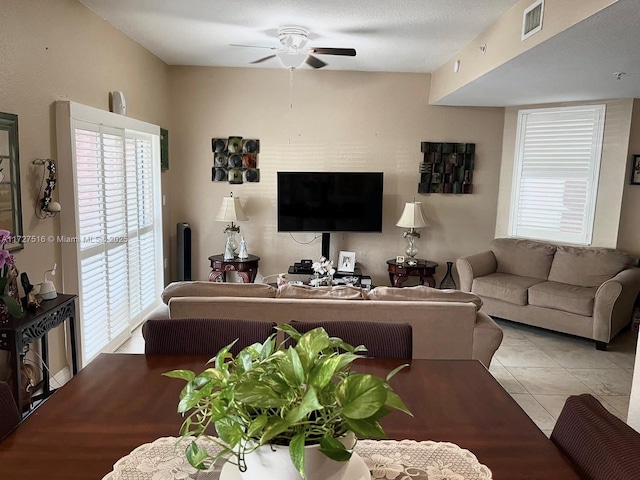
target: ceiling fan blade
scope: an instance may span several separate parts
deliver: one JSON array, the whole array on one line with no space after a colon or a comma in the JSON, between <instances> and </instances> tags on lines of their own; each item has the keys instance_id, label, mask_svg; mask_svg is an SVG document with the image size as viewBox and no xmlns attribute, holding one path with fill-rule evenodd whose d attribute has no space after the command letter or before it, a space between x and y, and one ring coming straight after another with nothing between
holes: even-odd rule
<instances>
[{"instance_id":1,"label":"ceiling fan blade","mask_svg":"<svg viewBox=\"0 0 640 480\"><path fill-rule=\"evenodd\" d=\"M235 44L230 44L230 46L239 47L258 48L268 49L273 50L277 50L277 47L261 46L255 45Z\"/></svg>"},{"instance_id":2,"label":"ceiling fan blade","mask_svg":"<svg viewBox=\"0 0 640 480\"><path fill-rule=\"evenodd\" d=\"M311 55L308 55L308 56L305 61L307 64L316 69L321 68L327 65L328 64L318 58Z\"/></svg>"},{"instance_id":3,"label":"ceiling fan blade","mask_svg":"<svg viewBox=\"0 0 640 480\"><path fill-rule=\"evenodd\" d=\"M352 48L332 48L314 47L309 50L310 53L321 54L333 55L350 56L356 56L356 50Z\"/></svg>"},{"instance_id":4,"label":"ceiling fan blade","mask_svg":"<svg viewBox=\"0 0 640 480\"><path fill-rule=\"evenodd\" d=\"M262 58L255 61L250 62L250 64L254 64L261 63L265 61L276 57L275 53L274 55L270 55Z\"/></svg>"}]
</instances>

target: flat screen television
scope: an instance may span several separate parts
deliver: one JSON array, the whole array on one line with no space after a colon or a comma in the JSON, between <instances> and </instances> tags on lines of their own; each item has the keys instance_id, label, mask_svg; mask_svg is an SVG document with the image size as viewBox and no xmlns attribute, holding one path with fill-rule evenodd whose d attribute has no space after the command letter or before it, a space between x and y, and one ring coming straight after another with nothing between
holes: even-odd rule
<instances>
[{"instance_id":1,"label":"flat screen television","mask_svg":"<svg viewBox=\"0 0 640 480\"><path fill-rule=\"evenodd\" d=\"M277 183L278 198L277 202L278 232L382 232L383 180L383 172L278 172Z\"/></svg>"}]
</instances>

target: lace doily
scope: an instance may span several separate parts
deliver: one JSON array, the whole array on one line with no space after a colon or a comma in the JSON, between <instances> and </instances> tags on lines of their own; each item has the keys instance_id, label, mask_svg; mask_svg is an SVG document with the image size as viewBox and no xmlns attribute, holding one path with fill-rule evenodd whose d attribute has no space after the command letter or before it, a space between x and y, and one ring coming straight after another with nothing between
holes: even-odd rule
<instances>
[{"instance_id":1,"label":"lace doily","mask_svg":"<svg viewBox=\"0 0 640 480\"><path fill-rule=\"evenodd\" d=\"M460 448L457 444L444 442L403 440L399 441L391 440L359 440L355 449L365 462L370 470L372 480L382 479L395 480L492 480L492 474L489 468L479 463L474 454L468 450Z\"/></svg>"},{"instance_id":2,"label":"lace doily","mask_svg":"<svg viewBox=\"0 0 640 480\"><path fill-rule=\"evenodd\" d=\"M474 454L452 443L441 442L404 440L400 441L388 440L379 441L371 440L359 440L355 450L363 459L370 471L372 480L492 480L491 471L484 465L480 464ZM218 480L223 462L218 462L210 471L200 471L190 466L185 457L185 449L191 440L172 437L164 437L138 447L115 464L112 472L106 475L102 480ZM221 451L221 447L209 440L202 439L198 441L212 456Z\"/></svg>"}]
</instances>

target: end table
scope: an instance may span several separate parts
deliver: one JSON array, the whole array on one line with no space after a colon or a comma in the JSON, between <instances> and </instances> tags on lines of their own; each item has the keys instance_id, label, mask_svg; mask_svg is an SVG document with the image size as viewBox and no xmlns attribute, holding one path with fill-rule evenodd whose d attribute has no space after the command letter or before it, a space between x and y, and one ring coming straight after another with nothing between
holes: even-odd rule
<instances>
[{"instance_id":1,"label":"end table","mask_svg":"<svg viewBox=\"0 0 640 480\"><path fill-rule=\"evenodd\" d=\"M236 258L229 260L224 260L224 255L221 254L208 257L210 261L211 269L209 276L209 282L226 282L226 272L233 271L237 273L242 279L244 283L254 283L258 269L258 264L260 257L254 255L250 255L245 259Z\"/></svg>"},{"instance_id":2,"label":"end table","mask_svg":"<svg viewBox=\"0 0 640 480\"><path fill-rule=\"evenodd\" d=\"M386 262L388 266L388 271L391 284L394 287L402 287L402 284L406 281L409 276L420 276L420 285L424 285L425 281L430 287L435 288L435 280L434 276L438 264L433 262L422 259L415 259L417 263L414 265L409 265L408 262L398 263L394 258Z\"/></svg>"}]
</instances>

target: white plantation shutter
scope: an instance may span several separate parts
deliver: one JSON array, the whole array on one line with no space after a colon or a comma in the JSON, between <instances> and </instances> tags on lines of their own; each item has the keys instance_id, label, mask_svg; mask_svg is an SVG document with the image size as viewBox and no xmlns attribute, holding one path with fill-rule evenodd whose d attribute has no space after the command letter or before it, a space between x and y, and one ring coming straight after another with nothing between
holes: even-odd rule
<instances>
[{"instance_id":1,"label":"white plantation shutter","mask_svg":"<svg viewBox=\"0 0 640 480\"><path fill-rule=\"evenodd\" d=\"M587 245L591 243L604 127L605 105L527 110L519 111L509 231L511 236Z\"/></svg>"},{"instance_id":2,"label":"white plantation shutter","mask_svg":"<svg viewBox=\"0 0 640 480\"><path fill-rule=\"evenodd\" d=\"M159 128L130 119L75 104L70 109L69 127L71 140L71 156L70 169L75 179L76 188L74 193L75 219L61 222L65 238L76 238L75 242L63 243L63 260L65 264L65 285L72 269L67 269L67 258L75 259L77 266L77 288L79 292L80 346L81 365L85 365L101 352L112 352L130 336L131 328L139 323L158 303L163 283L162 272L162 259L159 166ZM147 131L136 131L125 127L132 124L141 125ZM80 114L81 120L73 116L74 107Z\"/></svg>"}]
</instances>

